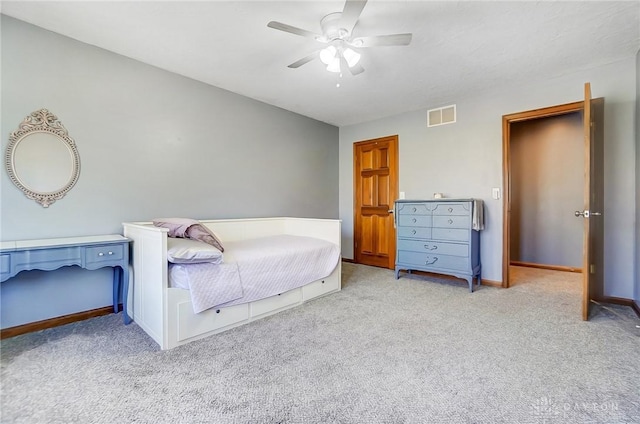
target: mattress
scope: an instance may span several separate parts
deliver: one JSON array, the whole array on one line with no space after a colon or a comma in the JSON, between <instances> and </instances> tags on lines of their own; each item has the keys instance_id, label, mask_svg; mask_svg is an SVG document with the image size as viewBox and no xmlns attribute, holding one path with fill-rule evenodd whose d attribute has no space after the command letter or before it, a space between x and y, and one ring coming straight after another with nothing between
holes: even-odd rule
<instances>
[{"instance_id":1,"label":"mattress","mask_svg":"<svg viewBox=\"0 0 640 424\"><path fill-rule=\"evenodd\" d=\"M337 265L340 258L340 249L336 244L316 238L290 235L277 235L233 242L225 242L224 261L220 264L169 264L169 287L189 289L195 314L213 307L221 307L250 302L283 293L326 277L331 274Z\"/></svg>"}]
</instances>

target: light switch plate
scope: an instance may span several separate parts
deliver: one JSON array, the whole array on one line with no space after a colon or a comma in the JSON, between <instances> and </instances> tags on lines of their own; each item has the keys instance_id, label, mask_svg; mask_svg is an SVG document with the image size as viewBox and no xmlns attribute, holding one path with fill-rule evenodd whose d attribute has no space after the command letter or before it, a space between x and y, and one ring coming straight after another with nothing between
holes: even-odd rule
<instances>
[{"instance_id":1,"label":"light switch plate","mask_svg":"<svg viewBox=\"0 0 640 424\"><path fill-rule=\"evenodd\" d=\"M399 194L399 199L405 199L405 192L401 191Z\"/></svg>"},{"instance_id":2,"label":"light switch plate","mask_svg":"<svg viewBox=\"0 0 640 424\"><path fill-rule=\"evenodd\" d=\"M500 199L500 188L492 188L492 198L497 200Z\"/></svg>"}]
</instances>

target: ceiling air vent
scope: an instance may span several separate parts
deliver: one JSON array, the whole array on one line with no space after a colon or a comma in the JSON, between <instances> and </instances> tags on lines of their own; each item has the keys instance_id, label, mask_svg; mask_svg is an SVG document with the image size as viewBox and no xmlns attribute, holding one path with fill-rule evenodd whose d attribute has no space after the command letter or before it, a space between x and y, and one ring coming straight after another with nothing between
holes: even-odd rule
<instances>
[{"instance_id":1,"label":"ceiling air vent","mask_svg":"<svg viewBox=\"0 0 640 424\"><path fill-rule=\"evenodd\" d=\"M428 127L430 127L452 123L456 123L456 105L451 105L440 108L432 109L427 111L427 121Z\"/></svg>"}]
</instances>

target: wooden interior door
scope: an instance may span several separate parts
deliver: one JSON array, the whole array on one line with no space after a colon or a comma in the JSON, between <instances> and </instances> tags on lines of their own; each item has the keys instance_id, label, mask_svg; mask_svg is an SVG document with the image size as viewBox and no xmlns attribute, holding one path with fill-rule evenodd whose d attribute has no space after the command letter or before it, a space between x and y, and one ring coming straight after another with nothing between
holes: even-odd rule
<instances>
[{"instance_id":1,"label":"wooden interior door","mask_svg":"<svg viewBox=\"0 0 640 424\"><path fill-rule=\"evenodd\" d=\"M604 234L603 216L604 172L603 158L604 154L604 98L591 99L591 92L590 83L585 83L584 116L585 170L584 197L584 211L576 211L576 216L584 217L583 266L583 284L582 317L584 321L589 319L591 299L602 297L604 268L603 252Z\"/></svg>"},{"instance_id":2,"label":"wooden interior door","mask_svg":"<svg viewBox=\"0 0 640 424\"><path fill-rule=\"evenodd\" d=\"M354 214L354 242L355 262L370 265L393 269L395 265L395 233L393 213L393 206L398 193L398 136L390 136L377 139L354 143L354 183L355 187Z\"/></svg>"},{"instance_id":3,"label":"wooden interior door","mask_svg":"<svg viewBox=\"0 0 640 424\"><path fill-rule=\"evenodd\" d=\"M603 219L604 205L604 98L591 99L590 83L586 83L584 88L585 96L583 101L503 116L503 170L504 182L503 225L503 287L509 287L511 205L510 140L510 132L511 124L518 121L540 118L578 111L583 112L584 140L584 207L582 211L576 211L576 216L584 219L583 242L583 258L582 271L583 279L582 302L582 319L589 320L591 300L597 300L603 298L604 274L604 223Z\"/></svg>"}]
</instances>

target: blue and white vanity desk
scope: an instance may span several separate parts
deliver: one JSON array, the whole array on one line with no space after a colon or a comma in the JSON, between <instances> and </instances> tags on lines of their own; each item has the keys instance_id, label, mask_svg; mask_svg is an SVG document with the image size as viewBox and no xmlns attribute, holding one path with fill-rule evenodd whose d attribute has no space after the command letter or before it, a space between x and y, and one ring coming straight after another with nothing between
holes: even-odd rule
<instances>
[{"instance_id":1,"label":"blue and white vanity desk","mask_svg":"<svg viewBox=\"0 0 640 424\"><path fill-rule=\"evenodd\" d=\"M39 270L50 271L65 266L75 265L84 269L93 270L109 266L114 268L113 283L113 304L114 312L118 313L119 294L122 287L123 299L127 299L129 286L129 246L130 240L120 235L101 235L93 236L0 242L0 282L3 282L25 270ZM131 319L124 308L123 317L125 324L131 323Z\"/></svg>"}]
</instances>

